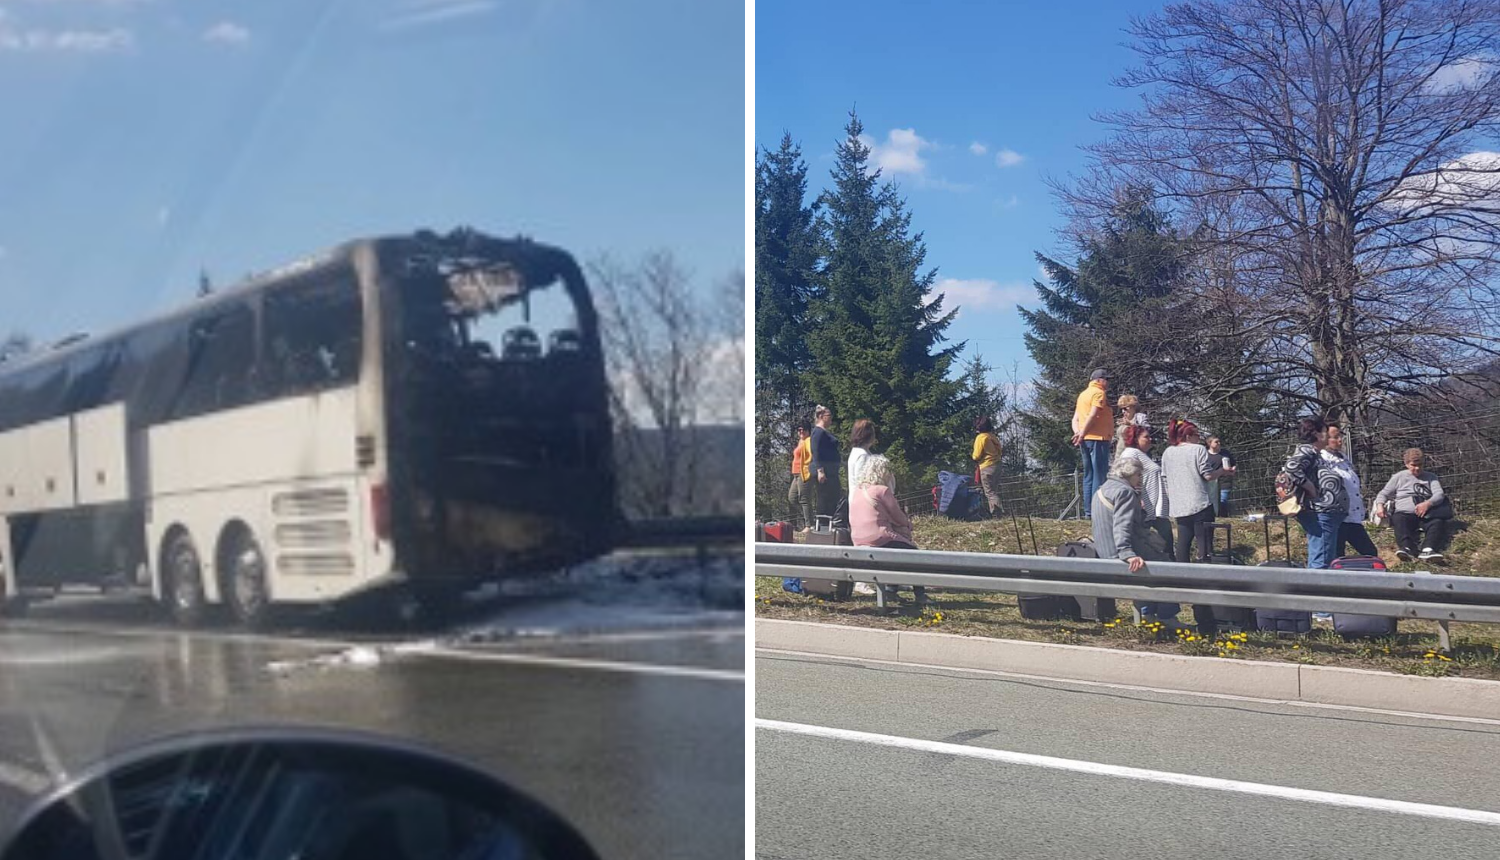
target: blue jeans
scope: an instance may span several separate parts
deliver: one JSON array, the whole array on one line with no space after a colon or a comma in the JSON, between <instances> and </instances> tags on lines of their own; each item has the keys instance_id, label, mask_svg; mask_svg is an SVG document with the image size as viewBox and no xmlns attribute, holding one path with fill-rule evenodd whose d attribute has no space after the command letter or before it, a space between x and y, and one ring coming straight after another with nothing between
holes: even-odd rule
<instances>
[{"instance_id":1,"label":"blue jeans","mask_svg":"<svg viewBox=\"0 0 1500 860\"><path fill-rule=\"evenodd\" d=\"M1081 507L1084 518L1091 518L1092 499L1095 492L1106 482L1109 465L1110 442L1106 440L1084 440L1082 444L1083 464L1083 495Z\"/></svg>"},{"instance_id":2,"label":"blue jeans","mask_svg":"<svg viewBox=\"0 0 1500 860\"><path fill-rule=\"evenodd\" d=\"M1316 513L1305 509L1297 514L1297 520L1307 534L1308 540L1308 567L1314 569L1329 569L1339 552L1340 545L1339 540L1340 528L1345 516L1344 512Z\"/></svg>"}]
</instances>

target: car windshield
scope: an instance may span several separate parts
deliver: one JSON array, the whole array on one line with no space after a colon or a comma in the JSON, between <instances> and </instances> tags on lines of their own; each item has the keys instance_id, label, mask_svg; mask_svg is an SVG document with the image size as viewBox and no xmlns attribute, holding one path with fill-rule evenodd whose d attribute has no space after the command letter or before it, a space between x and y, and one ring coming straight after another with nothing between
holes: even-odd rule
<instances>
[{"instance_id":1,"label":"car windshield","mask_svg":"<svg viewBox=\"0 0 1500 860\"><path fill-rule=\"evenodd\" d=\"M452 755L563 818L603 857L731 857L745 853L744 415L699 415L694 402L742 403L744 389L689 392L668 415L636 407L655 373L626 359L621 335L663 355L674 341L652 321L606 311L605 260L637 272L662 253L675 258L698 323L675 336L731 346L743 343L745 8L740 4L288 0L203 6L179 2L0 3L0 265L0 678L0 834L37 798L108 756L169 735L243 726L353 730ZM132 814L175 801L143 791ZM424 254L443 265L420 273L406 264ZM739 277L729 310L721 283Z\"/></svg>"}]
</instances>

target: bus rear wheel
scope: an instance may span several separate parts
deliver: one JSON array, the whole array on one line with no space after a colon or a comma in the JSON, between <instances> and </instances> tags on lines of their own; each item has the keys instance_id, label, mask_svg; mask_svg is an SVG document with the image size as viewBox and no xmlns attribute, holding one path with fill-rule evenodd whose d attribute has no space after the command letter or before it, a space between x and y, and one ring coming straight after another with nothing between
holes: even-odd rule
<instances>
[{"instance_id":1,"label":"bus rear wheel","mask_svg":"<svg viewBox=\"0 0 1500 860\"><path fill-rule=\"evenodd\" d=\"M206 619L208 608L200 558L191 537L185 532L181 532L170 541L164 559L166 577L164 599L168 613L177 624L184 627L200 627Z\"/></svg>"},{"instance_id":2,"label":"bus rear wheel","mask_svg":"<svg viewBox=\"0 0 1500 860\"><path fill-rule=\"evenodd\" d=\"M265 558L253 534L246 529L231 536L225 549L224 562L220 567L224 576L223 591L230 609L236 621L247 627L261 627L267 622L271 607Z\"/></svg>"}]
</instances>

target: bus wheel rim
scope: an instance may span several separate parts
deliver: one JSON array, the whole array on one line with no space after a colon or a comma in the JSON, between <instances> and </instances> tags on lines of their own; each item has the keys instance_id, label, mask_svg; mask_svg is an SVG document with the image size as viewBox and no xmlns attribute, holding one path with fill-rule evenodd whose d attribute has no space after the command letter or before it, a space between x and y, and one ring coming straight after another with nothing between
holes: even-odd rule
<instances>
[{"instance_id":1,"label":"bus wheel rim","mask_svg":"<svg viewBox=\"0 0 1500 860\"><path fill-rule=\"evenodd\" d=\"M260 552L253 542L249 542L237 553L232 577L236 598L241 607L250 610L257 610L266 602L264 561Z\"/></svg>"},{"instance_id":2,"label":"bus wheel rim","mask_svg":"<svg viewBox=\"0 0 1500 860\"><path fill-rule=\"evenodd\" d=\"M186 610L196 607L201 592L200 577L192 551L184 547L178 551L175 561L175 573L173 585L174 600L178 608Z\"/></svg>"}]
</instances>

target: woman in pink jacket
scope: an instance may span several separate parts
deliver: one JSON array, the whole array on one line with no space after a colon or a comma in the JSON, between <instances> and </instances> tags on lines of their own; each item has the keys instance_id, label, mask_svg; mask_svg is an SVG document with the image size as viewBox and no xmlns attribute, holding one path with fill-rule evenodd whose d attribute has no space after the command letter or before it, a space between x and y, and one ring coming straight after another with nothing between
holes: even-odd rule
<instances>
[{"instance_id":1,"label":"woman in pink jacket","mask_svg":"<svg viewBox=\"0 0 1500 860\"><path fill-rule=\"evenodd\" d=\"M851 476L852 491L849 512L852 542L857 546L878 547L892 549L916 549L910 520L897 502L892 471L888 459L881 455L870 455L864 462L858 476ZM926 602L925 588L916 585L913 590L918 605ZM895 586L885 586L888 597L895 598L897 594Z\"/></svg>"}]
</instances>

